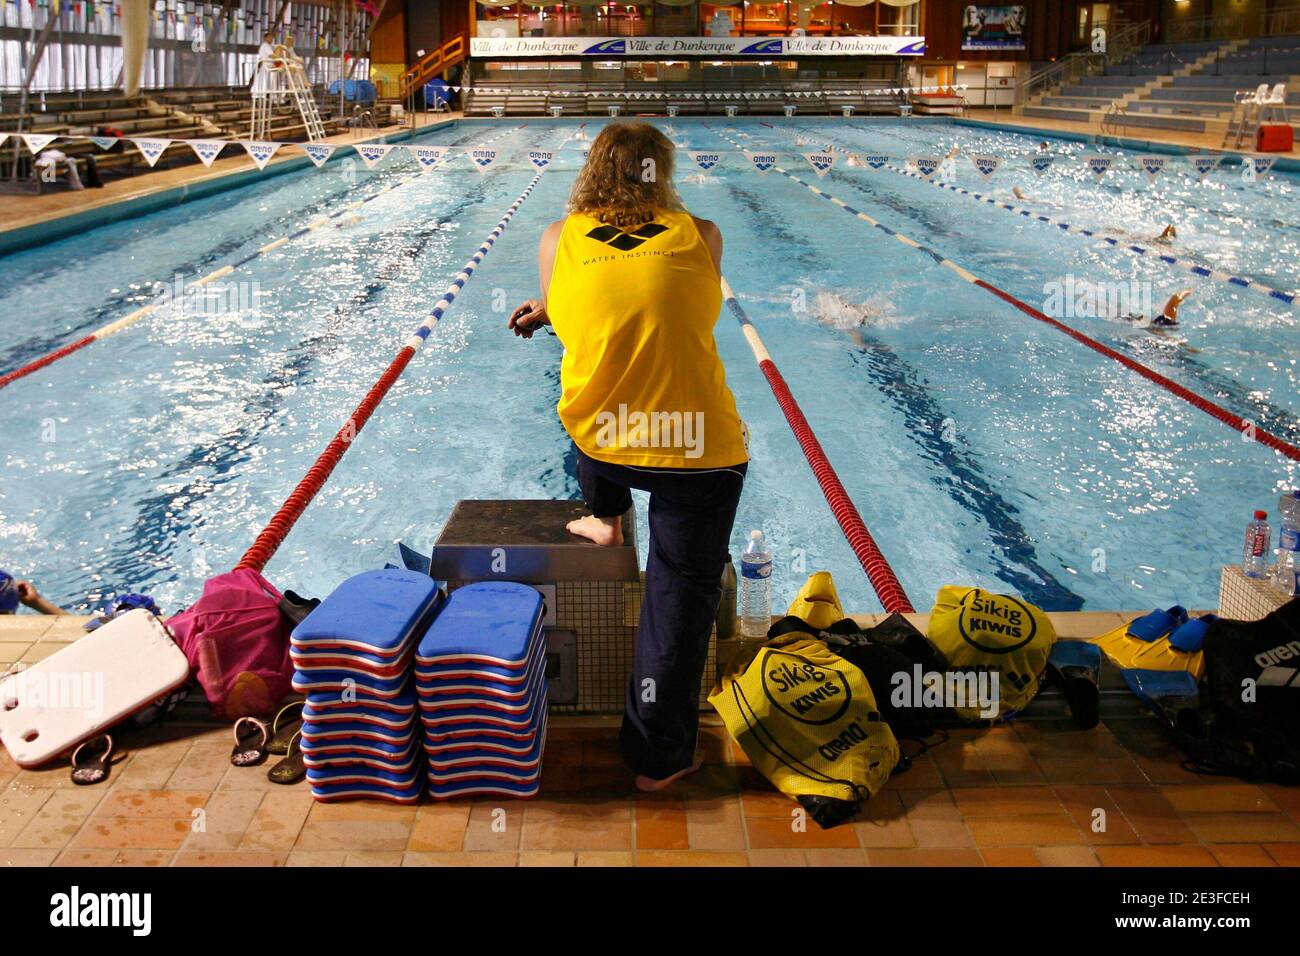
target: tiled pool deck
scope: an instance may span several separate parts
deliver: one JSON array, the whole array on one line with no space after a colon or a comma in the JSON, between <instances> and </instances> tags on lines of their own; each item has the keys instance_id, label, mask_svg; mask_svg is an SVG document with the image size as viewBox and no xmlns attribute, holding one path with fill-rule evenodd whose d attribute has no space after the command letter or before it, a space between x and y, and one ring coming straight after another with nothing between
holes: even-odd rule
<instances>
[{"instance_id":1,"label":"tiled pool deck","mask_svg":"<svg viewBox=\"0 0 1300 956\"><path fill-rule=\"evenodd\" d=\"M1077 731L1068 721L1026 721L988 729L959 729L869 802L857 820L830 830L792 830L793 803L769 787L712 715L704 720L704 769L666 794L637 794L616 750L617 718L553 718L549 726L542 795L526 803L488 799L404 807L374 802L315 804L305 783L287 787L268 783L265 768L232 768L228 726L175 722L122 742L128 751L106 786L74 787L63 764L44 770L20 770L0 749L0 861L7 865L578 866L745 865L1300 866L1300 790L1190 774L1150 718L1115 719L1091 731ZM0 620L0 668L41 659L80 635L81 618L22 616ZM1118 625L1125 615L1096 612L1051 615L1062 637L1089 637ZM1098 808L1105 811L1105 831L1092 829Z\"/></svg>"}]
</instances>

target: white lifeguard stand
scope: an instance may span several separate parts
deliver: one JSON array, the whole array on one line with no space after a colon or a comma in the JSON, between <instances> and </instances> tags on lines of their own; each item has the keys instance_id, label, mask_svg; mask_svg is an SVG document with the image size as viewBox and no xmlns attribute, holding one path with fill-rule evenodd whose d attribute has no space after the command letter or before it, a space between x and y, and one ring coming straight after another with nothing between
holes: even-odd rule
<instances>
[{"instance_id":1,"label":"white lifeguard stand","mask_svg":"<svg viewBox=\"0 0 1300 956\"><path fill-rule=\"evenodd\" d=\"M291 98L301 118L309 140L313 141L324 140L326 133L302 61L291 53L278 49L275 57L258 60L257 73L252 89L252 103L253 107L251 135L252 140L264 140L269 137L275 103L284 96Z\"/></svg>"}]
</instances>

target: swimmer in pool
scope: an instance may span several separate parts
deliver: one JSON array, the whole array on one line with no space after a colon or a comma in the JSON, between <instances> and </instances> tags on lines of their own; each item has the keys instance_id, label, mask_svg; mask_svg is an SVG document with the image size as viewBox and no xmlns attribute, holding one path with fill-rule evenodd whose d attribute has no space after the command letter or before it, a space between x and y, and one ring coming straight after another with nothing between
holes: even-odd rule
<instances>
[{"instance_id":1,"label":"swimmer in pool","mask_svg":"<svg viewBox=\"0 0 1300 956\"><path fill-rule=\"evenodd\" d=\"M1032 201L1032 199L1023 191L1021 187L1017 185L1012 190L1013 195L1019 200L1026 202Z\"/></svg>"},{"instance_id":2,"label":"swimmer in pool","mask_svg":"<svg viewBox=\"0 0 1300 956\"><path fill-rule=\"evenodd\" d=\"M1139 327L1149 328L1155 330L1171 328L1178 326L1178 312L1182 303L1191 293L1192 289L1185 289L1174 294L1168 299L1160 313L1149 320L1145 315L1130 313L1121 317L1122 320Z\"/></svg>"},{"instance_id":3,"label":"swimmer in pool","mask_svg":"<svg viewBox=\"0 0 1300 956\"><path fill-rule=\"evenodd\" d=\"M1153 242L1165 244L1172 244L1178 238L1176 228L1174 224L1170 223L1165 228L1160 235L1152 239Z\"/></svg>"},{"instance_id":4,"label":"swimmer in pool","mask_svg":"<svg viewBox=\"0 0 1300 956\"><path fill-rule=\"evenodd\" d=\"M29 581L16 579L4 571L0 571L0 614L15 614L20 603L41 614L48 615L63 615L67 612L45 599Z\"/></svg>"}]
</instances>

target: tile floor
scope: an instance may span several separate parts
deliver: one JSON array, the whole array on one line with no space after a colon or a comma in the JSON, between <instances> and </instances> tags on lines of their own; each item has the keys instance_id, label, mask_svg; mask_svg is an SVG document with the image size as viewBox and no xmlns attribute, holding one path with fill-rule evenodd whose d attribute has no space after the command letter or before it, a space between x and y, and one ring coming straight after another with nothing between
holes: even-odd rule
<instances>
[{"instance_id":1,"label":"tile floor","mask_svg":"<svg viewBox=\"0 0 1300 956\"><path fill-rule=\"evenodd\" d=\"M105 787L73 788L66 767L22 771L0 749L0 861L6 865L607 866L742 865L765 866L913 865L926 866L1251 866L1300 865L1300 790L1189 774L1151 719L1118 719L1088 732L1063 721L1029 721L988 729L963 729L923 756L868 803L855 821L827 831L792 827L794 804L769 787L711 714L704 722L705 767L670 793L648 796L636 793L616 751L617 718L554 718L549 729L542 796L524 803L489 799L405 807L372 802L314 803L305 783L285 788L267 782L266 769L229 766L230 730L200 722L170 724L123 743L128 751ZM0 663L43 658L80 634L80 619L22 615L0 623ZM1121 616L1109 613L1053 615L1061 632L1078 637L1110 628Z\"/></svg>"}]
</instances>

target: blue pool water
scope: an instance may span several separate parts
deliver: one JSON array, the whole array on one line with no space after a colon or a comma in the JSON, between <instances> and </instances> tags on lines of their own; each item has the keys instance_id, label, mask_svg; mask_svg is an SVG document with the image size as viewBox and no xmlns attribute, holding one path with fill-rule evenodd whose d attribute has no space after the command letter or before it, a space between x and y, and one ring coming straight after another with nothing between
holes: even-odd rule
<instances>
[{"instance_id":1,"label":"blue pool water","mask_svg":"<svg viewBox=\"0 0 1300 956\"><path fill-rule=\"evenodd\" d=\"M236 285L235 308L199 315L191 304L160 309L138 324L0 391L0 567L30 578L64 607L84 609L121 590L148 590L170 611L195 599L205 578L232 566L532 175L522 150L562 146L562 161L549 170L266 570L276 584L322 595L347 575L391 560L397 539L427 551L456 500L469 497L578 497L571 448L557 420L559 343L550 337L519 341L503 329L509 309L537 291L535 248L542 229L559 216L580 161L573 122L459 123L428 135L428 142L472 145L497 134L504 161L481 175L464 160L418 178L410 166L330 163L0 259L0 374L72 340L154 298L153 283L196 278L392 181L415 180L252 262L223 281ZM759 176L734 152L704 179L679 158L679 188L690 209L719 223L726 241L724 269L913 602L924 609L945 582L1018 592L1050 609L1214 606L1220 565L1239 559L1244 524L1300 478L1298 466L1003 302L776 173ZM1145 282L1156 308L1175 289L1192 287L1178 339L1165 339L1107 318L1071 317L1067 322L1293 442L1300 441L1295 310L1258 294L1189 275L886 170L836 167L819 186L1039 308L1052 281ZM786 167L811 180L795 139L904 156L962 150L1003 155L1007 163L986 188L969 162L958 164L957 184L1007 197L1018 183L1048 216L1145 241L1173 220L1181 234L1175 252L1291 292L1300 286L1297 183L1281 173L1249 185L1227 168L1200 185L1180 162L1152 187L1125 156L1102 184L1065 158L1039 177L1027 165L1039 139L942 121L661 122L689 149L778 148ZM776 605L784 607L808 571L831 569L848 608L879 608L733 320L724 312L716 337L751 438L753 460L733 540L761 525L776 547ZM1059 156L1078 156L1083 146L1054 141Z\"/></svg>"}]
</instances>

